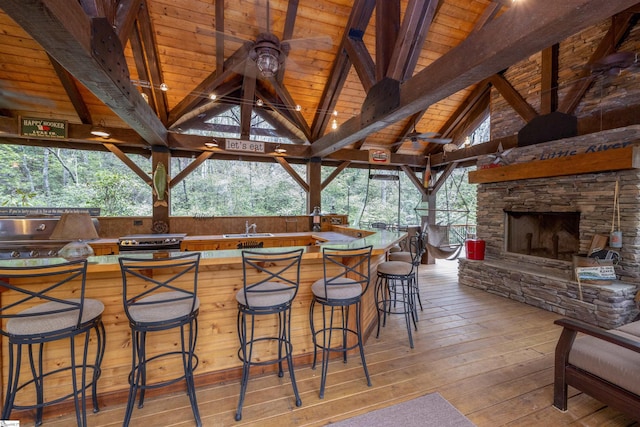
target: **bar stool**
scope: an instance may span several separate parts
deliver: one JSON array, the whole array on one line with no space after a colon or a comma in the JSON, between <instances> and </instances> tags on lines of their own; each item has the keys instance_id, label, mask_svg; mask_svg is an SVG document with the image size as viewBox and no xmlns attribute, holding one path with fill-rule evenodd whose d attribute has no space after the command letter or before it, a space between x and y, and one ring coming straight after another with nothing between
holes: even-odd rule
<instances>
[{"instance_id":1,"label":"bar stool","mask_svg":"<svg viewBox=\"0 0 640 427\"><path fill-rule=\"evenodd\" d=\"M387 261L401 261L409 263L412 263L414 258L410 248L407 248L410 250L405 250L395 251L389 252ZM426 244L425 244L427 236L425 232L416 233L419 237L418 243L419 243L418 251L420 251L420 261L426 250ZM415 276L415 291L418 303L422 312L423 308L419 291L419 278L417 265L414 270Z\"/></svg>"},{"instance_id":2,"label":"bar stool","mask_svg":"<svg viewBox=\"0 0 640 427\"><path fill-rule=\"evenodd\" d=\"M323 248L323 265L324 277L313 283L312 288L313 297L310 307L309 318L314 347L314 355L312 368L315 369L318 349L322 349L322 360L321 381L319 397L323 399L325 389L330 353L335 352L342 353L344 363L347 363L347 352L355 348L359 349L361 359L368 386L372 386L365 359L361 329L361 305L362 297L368 288L370 279L370 262L372 246L352 249ZM316 304L320 304L322 308L322 329L315 330L314 311ZM355 325L349 325L350 306L355 306ZM331 342L333 333L337 334L341 339L338 345L334 347ZM335 314L339 310L339 317Z\"/></svg>"},{"instance_id":3,"label":"bar stool","mask_svg":"<svg viewBox=\"0 0 640 427\"><path fill-rule=\"evenodd\" d=\"M287 361L297 407L302 406L296 383L292 355L293 349L290 336L292 303L297 293L300 279L300 267L303 248L289 251L263 252L242 250L243 270L243 287L237 293L238 311L237 328L240 345L238 356L242 363L242 373L240 394L235 418L238 422L242 417L242 409L249 378L250 367L278 364L278 376L283 377L283 360ZM277 335L265 336L257 331L257 323L267 322L255 318L274 314L277 318L278 331ZM254 353L260 356L257 361L253 359ZM277 348L274 353L274 344ZM276 355L275 359L269 356Z\"/></svg>"},{"instance_id":4,"label":"bar stool","mask_svg":"<svg viewBox=\"0 0 640 427\"><path fill-rule=\"evenodd\" d=\"M0 333L8 338L8 371L7 386L1 420L9 420L13 410L36 409L36 425L42 424L44 408L73 397L78 426L86 426L86 391L91 389L94 412L98 412L97 383L101 373L100 369L105 347L105 331L101 318L105 306L98 300L85 298L87 260L78 260L59 264L24 267L0 267L0 284L5 290L0 315L3 325ZM73 391L63 396L45 400L45 378L68 370ZM68 339L69 348L68 362L61 367L45 361L45 344ZM30 405L16 404L16 395L27 387L35 389L35 404ZM21 384L20 379L23 351L27 351L31 377ZM91 330L96 331L95 348L95 359L89 360L91 345ZM79 362L76 347L80 343L82 357ZM87 370L93 371L87 383ZM82 337L81 342L76 341L76 337ZM67 295L74 297L66 300Z\"/></svg>"},{"instance_id":5,"label":"bar stool","mask_svg":"<svg viewBox=\"0 0 640 427\"><path fill-rule=\"evenodd\" d=\"M140 391L138 407L142 408L144 404L145 390L163 387L184 380L186 385L192 411L197 427L202 425L197 404L193 374L199 362L195 350L197 338L197 319L200 303L197 293L200 252L194 252L176 256L157 258L145 258L119 257L123 283L123 303L132 333L132 366L128 379L130 386L129 393L123 426L129 426L137 393ZM180 349L156 353L151 356L147 355L147 334L166 331L179 328L180 336ZM156 361L171 360L178 357L182 360L181 373L176 377L165 379L159 379L152 383L148 383L148 373ZM166 365L158 366L158 370L166 369Z\"/></svg>"},{"instance_id":6,"label":"bar stool","mask_svg":"<svg viewBox=\"0 0 640 427\"><path fill-rule=\"evenodd\" d=\"M424 251L420 249L420 235L410 237L409 248L412 255L412 263L401 261L387 261L379 264L377 268L377 277L375 289L375 296L378 324L376 337L379 338L380 327L386 325L387 315L396 314L404 315L407 328L410 347L414 348L411 327L411 322L417 331L417 315L415 302L417 269Z\"/></svg>"}]
</instances>

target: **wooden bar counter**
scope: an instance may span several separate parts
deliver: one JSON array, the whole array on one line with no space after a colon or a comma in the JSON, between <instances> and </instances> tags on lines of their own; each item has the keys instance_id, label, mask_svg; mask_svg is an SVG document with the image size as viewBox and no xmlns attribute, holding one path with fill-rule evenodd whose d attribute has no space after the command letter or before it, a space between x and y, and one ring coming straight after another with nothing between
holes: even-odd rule
<instances>
[{"instance_id":1,"label":"wooden bar counter","mask_svg":"<svg viewBox=\"0 0 640 427\"><path fill-rule=\"evenodd\" d=\"M196 374L196 385L202 385L240 377L241 365L237 355L239 345L236 326L237 314L236 292L243 287L241 250L203 250L199 269L198 294L201 303L198 321L198 337L196 353L199 358ZM369 334L377 324L373 288L378 263L384 261L387 252L395 244L406 237L406 233L388 231L370 232L345 228L331 233L301 233L294 237L302 239L311 235L323 244L305 245L302 260L300 288L294 302L291 331L296 367L300 368L311 363L313 349L308 316L309 306L312 296L310 288L312 283L323 276L322 245L333 247L359 247L372 245L371 284L363 303L363 329ZM89 258L86 297L99 299L106 305L103 317L107 338L105 355L98 387L101 404L125 401L128 388L128 377L131 361L131 337L127 319L124 313L122 297L122 283L118 260L119 256L151 257L156 256L171 256L166 253L148 254L96 256ZM148 373L150 381L177 376L180 364L177 360L161 361ZM47 362L58 367L68 365L67 343L50 344L46 352ZM171 332L150 335L147 345L150 354L159 348L178 345L178 337ZM46 258L42 259L0 261L1 265L34 266L43 263L61 263L61 258ZM2 356L2 393L6 386L8 360ZM0 292L1 303L5 305L12 298L11 291ZM189 239L196 241L215 240L221 236L193 236ZM260 325L265 332L275 330L275 323ZM7 343L3 338L2 355L7 355ZM257 357L268 360L273 354L258 354ZM56 388L55 380L47 384L46 388ZM267 248L263 251L283 250L283 247ZM170 392L171 388L158 391L162 393ZM34 289L42 285L34 283ZM276 368L272 364L267 370Z\"/></svg>"}]
</instances>

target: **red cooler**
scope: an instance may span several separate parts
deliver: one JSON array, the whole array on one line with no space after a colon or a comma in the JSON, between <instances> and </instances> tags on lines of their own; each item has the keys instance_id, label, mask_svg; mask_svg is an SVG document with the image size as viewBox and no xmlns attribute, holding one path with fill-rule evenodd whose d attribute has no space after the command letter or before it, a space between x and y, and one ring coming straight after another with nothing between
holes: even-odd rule
<instances>
[{"instance_id":1,"label":"red cooler","mask_svg":"<svg viewBox=\"0 0 640 427\"><path fill-rule=\"evenodd\" d=\"M466 241L466 255L467 259L474 260L484 260L485 248L485 241L478 239L470 239Z\"/></svg>"}]
</instances>

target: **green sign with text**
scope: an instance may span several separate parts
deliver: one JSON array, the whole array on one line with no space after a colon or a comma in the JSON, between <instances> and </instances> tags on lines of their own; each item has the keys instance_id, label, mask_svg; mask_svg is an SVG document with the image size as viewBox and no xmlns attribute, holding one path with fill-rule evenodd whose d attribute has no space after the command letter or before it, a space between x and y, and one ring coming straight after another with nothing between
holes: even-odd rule
<instances>
[{"instance_id":1,"label":"green sign with text","mask_svg":"<svg viewBox=\"0 0 640 427\"><path fill-rule=\"evenodd\" d=\"M30 118L20 117L20 135L26 137L42 138L67 139L67 121L50 119Z\"/></svg>"}]
</instances>

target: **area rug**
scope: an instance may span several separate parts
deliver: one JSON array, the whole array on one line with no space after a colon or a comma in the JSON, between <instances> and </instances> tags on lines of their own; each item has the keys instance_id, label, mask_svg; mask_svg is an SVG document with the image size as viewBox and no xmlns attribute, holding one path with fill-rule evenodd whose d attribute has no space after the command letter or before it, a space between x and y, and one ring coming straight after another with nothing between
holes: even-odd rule
<instances>
[{"instance_id":1,"label":"area rug","mask_svg":"<svg viewBox=\"0 0 640 427\"><path fill-rule=\"evenodd\" d=\"M438 393L432 393L421 397L380 409L331 424L331 427L447 427L475 427L470 421L452 405Z\"/></svg>"}]
</instances>

